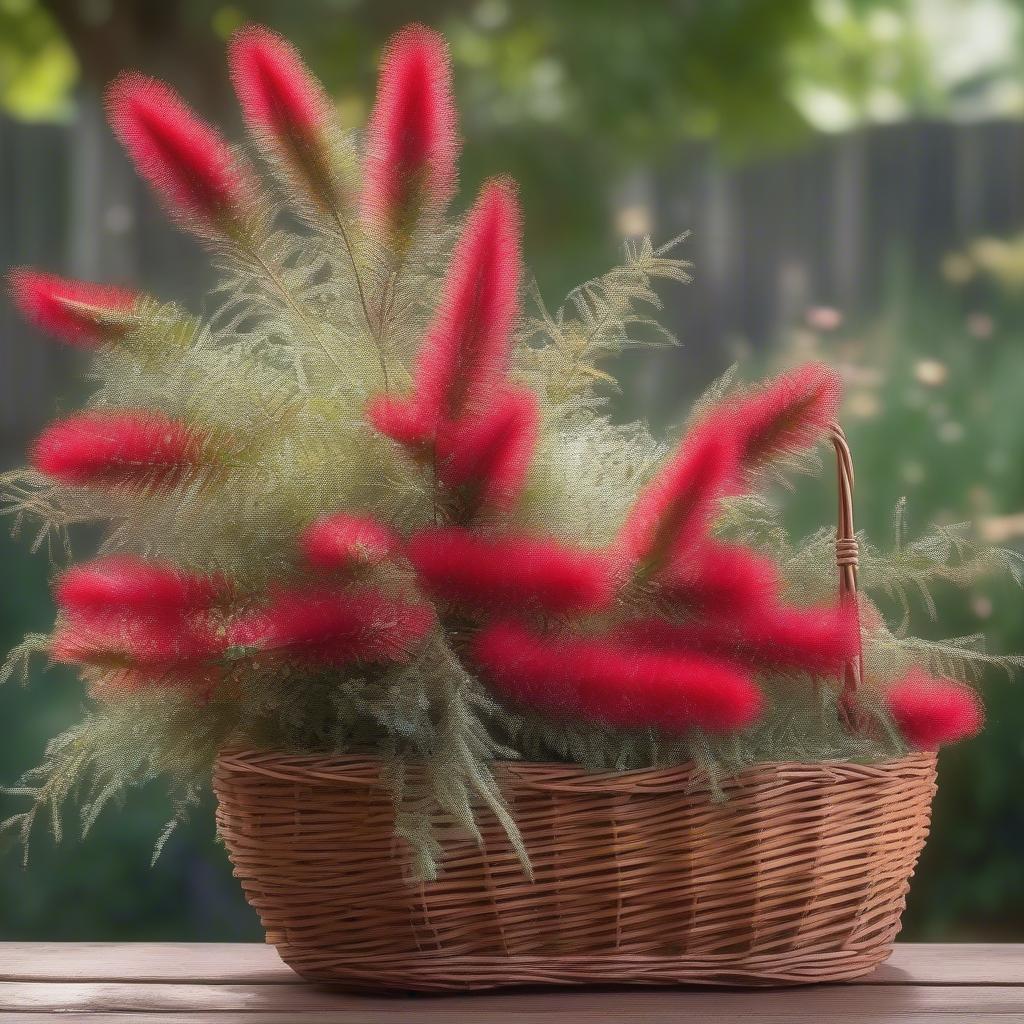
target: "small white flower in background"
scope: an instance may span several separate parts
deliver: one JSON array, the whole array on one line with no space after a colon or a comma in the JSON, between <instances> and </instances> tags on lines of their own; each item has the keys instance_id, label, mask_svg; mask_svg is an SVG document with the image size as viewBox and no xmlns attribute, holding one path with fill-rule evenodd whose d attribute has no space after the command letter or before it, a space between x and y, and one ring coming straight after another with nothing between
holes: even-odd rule
<instances>
[{"instance_id":1,"label":"small white flower in background","mask_svg":"<svg viewBox=\"0 0 1024 1024\"><path fill-rule=\"evenodd\" d=\"M903 464L901 468L901 474L906 484L915 485L922 483L926 478L926 473L924 468L919 462L913 461L908 461Z\"/></svg>"},{"instance_id":2,"label":"small white flower in background","mask_svg":"<svg viewBox=\"0 0 1024 1024\"><path fill-rule=\"evenodd\" d=\"M815 330L829 332L837 330L843 324L843 315L841 311L832 307L822 306L810 307L806 312L805 317L807 325Z\"/></svg>"},{"instance_id":3,"label":"small white flower in background","mask_svg":"<svg viewBox=\"0 0 1024 1024\"><path fill-rule=\"evenodd\" d=\"M977 594L971 597L970 604L972 610L977 617L981 619L986 619L991 616L993 609L993 604L991 600L987 595Z\"/></svg>"},{"instance_id":4,"label":"small white flower in background","mask_svg":"<svg viewBox=\"0 0 1024 1024\"><path fill-rule=\"evenodd\" d=\"M953 421L945 421L939 428L938 433L939 439L945 443L956 443L963 439L964 435L964 428L959 422Z\"/></svg>"},{"instance_id":5,"label":"small white flower in background","mask_svg":"<svg viewBox=\"0 0 1024 1024\"><path fill-rule=\"evenodd\" d=\"M868 419L876 417L881 412L881 405L877 396L873 392L861 390L851 394L846 404L846 409L851 416L862 419Z\"/></svg>"},{"instance_id":6,"label":"small white flower in background","mask_svg":"<svg viewBox=\"0 0 1024 1024\"><path fill-rule=\"evenodd\" d=\"M942 385L947 381L949 373L947 366L939 360L933 359L924 359L916 362L914 366L914 376L921 383L930 387L937 387Z\"/></svg>"},{"instance_id":7,"label":"small white flower in background","mask_svg":"<svg viewBox=\"0 0 1024 1024\"><path fill-rule=\"evenodd\" d=\"M993 319L989 314L982 312L973 312L966 317L965 324L968 333L973 337L980 340L985 340L990 339L994 331L995 324Z\"/></svg>"}]
</instances>

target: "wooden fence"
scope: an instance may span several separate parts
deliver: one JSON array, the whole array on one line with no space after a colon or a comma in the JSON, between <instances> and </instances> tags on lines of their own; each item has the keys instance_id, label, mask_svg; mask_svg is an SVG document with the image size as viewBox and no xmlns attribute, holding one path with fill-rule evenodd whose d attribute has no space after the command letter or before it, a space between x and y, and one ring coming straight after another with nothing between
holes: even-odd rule
<instances>
[{"instance_id":1,"label":"wooden fence","mask_svg":"<svg viewBox=\"0 0 1024 1024\"><path fill-rule=\"evenodd\" d=\"M896 253L923 274L933 274L944 252L982 233L1011 234L1024 226L1024 123L1000 122L963 124L909 123L825 139L800 151L737 166L726 165L709 147L689 146L658 170L639 172L616 191L611 207L631 204L666 231L692 229L685 251L696 265L696 285L669 297L668 319L688 345L682 354L671 353L651 359L639 377L646 382L644 399L653 409L672 400L671 377L682 357L706 369L722 361L721 350L734 337L762 345L810 304L833 304L849 315L869 313L880 304L887 269ZM95 103L82 105L80 116L68 126L23 125L0 119L0 267L27 262L94 280L137 281L166 297L197 301L207 265L193 242L169 227L112 142ZM74 353L31 339L5 303L0 305L0 462L19 458L25 443L55 411L58 394L73 396Z\"/></svg>"}]
</instances>

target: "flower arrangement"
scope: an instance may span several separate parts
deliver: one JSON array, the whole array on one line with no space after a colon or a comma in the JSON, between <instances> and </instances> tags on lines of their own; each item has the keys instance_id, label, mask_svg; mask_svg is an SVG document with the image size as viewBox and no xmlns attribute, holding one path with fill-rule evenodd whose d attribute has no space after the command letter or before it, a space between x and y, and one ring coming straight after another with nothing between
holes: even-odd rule
<instances>
[{"instance_id":1,"label":"flower arrangement","mask_svg":"<svg viewBox=\"0 0 1024 1024\"><path fill-rule=\"evenodd\" d=\"M392 38L382 62L377 98L362 142L338 124L332 104L288 42L262 27L243 28L230 42L229 66L250 139L270 181L164 84L127 72L107 92L110 125L175 222L207 246L222 276L206 319L141 293L18 268L9 277L14 304L40 330L92 352L97 387L87 410L51 424L32 447L29 469L4 476L5 505L17 524L37 523L36 544L59 548L80 523L107 524L100 556L56 575L57 624L51 634L29 636L6 663L9 676L35 652L79 669L92 701L81 722L51 742L44 761L20 783L32 806L7 821L27 840L37 814L80 796L85 829L106 804L153 777L168 777L175 815L160 843L196 800L219 750L240 746L300 752L375 752L396 798L396 827L429 878L442 852L433 828L440 818L474 832L479 814L496 814L516 846L518 831L495 776L495 761L518 757L617 770L695 761L715 795L722 774L773 759L877 761L973 735L982 725L981 705L967 683L981 664L1016 662L987 655L974 638L927 642L888 626L874 600L945 580L961 584L1001 566L1019 575L1018 555L971 545L962 528L943 528L885 553L861 539L862 594L838 602L829 531L792 541L770 487L785 472L813 467L816 447L839 415L840 376L824 365L805 365L748 389L730 372L697 403L681 440L666 449L641 423L617 424L609 412L607 358L632 345L666 336L650 318L657 281L688 281L688 264L647 240L626 246L625 264L580 287L552 314L523 274L517 189L507 178L486 182L464 217L446 214L456 188L458 141L447 46L435 32L413 25ZM847 682L850 664L864 665L855 695Z\"/></svg>"}]
</instances>

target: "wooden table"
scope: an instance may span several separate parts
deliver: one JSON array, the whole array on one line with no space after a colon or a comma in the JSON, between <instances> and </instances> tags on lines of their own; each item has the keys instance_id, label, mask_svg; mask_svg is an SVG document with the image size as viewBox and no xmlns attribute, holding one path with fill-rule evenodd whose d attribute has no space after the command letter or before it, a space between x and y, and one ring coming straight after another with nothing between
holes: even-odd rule
<instances>
[{"instance_id":1,"label":"wooden table","mask_svg":"<svg viewBox=\"0 0 1024 1024\"><path fill-rule=\"evenodd\" d=\"M1024 945L899 945L891 961L861 983L776 990L716 990L712 989L537 991L451 997L386 998L353 996L302 982L280 960L272 947L246 944L96 944L0 943L0 1022L57 1020L111 1024L137 1021L141 1024L318 1024L376 1024L383 1023L476 1024L633 1022L651 1024L669 1021L822 1024L837 1022L939 1022L971 1024L1024 1022Z\"/></svg>"}]
</instances>

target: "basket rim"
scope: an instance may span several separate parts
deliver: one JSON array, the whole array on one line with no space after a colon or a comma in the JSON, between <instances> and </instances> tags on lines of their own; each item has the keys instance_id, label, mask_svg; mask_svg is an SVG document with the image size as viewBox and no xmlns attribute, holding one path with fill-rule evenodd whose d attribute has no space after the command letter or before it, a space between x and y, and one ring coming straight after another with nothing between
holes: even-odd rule
<instances>
[{"instance_id":1,"label":"basket rim","mask_svg":"<svg viewBox=\"0 0 1024 1024\"><path fill-rule=\"evenodd\" d=\"M699 768L692 761L669 766L618 771L595 771L574 763L495 760L493 764L500 779L522 787L550 790L580 789L592 793L599 790L620 791L696 790L709 788ZM309 785L356 784L385 789L380 773L384 758L372 752L344 754L301 754L272 749L229 747L217 754L216 773L247 774L298 781ZM719 780L724 790L769 782L836 783L874 779L880 781L911 775L929 775L935 772L937 751L923 750L878 762L864 763L839 760L760 762Z\"/></svg>"}]
</instances>

